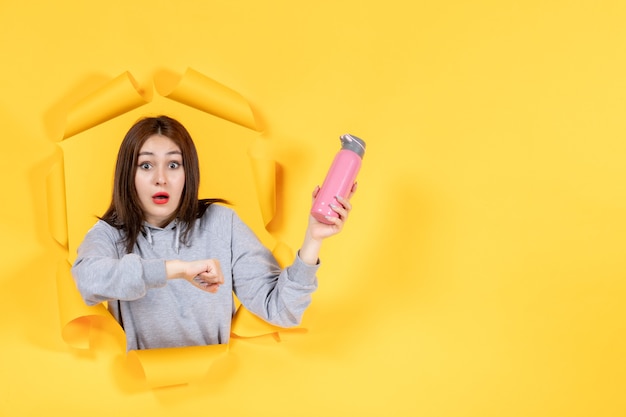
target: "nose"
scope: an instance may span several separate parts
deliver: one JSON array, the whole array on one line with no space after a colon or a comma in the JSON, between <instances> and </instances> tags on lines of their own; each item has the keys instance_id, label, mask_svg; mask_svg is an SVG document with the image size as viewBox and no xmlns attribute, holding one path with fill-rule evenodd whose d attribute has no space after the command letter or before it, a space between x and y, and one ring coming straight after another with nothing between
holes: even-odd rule
<instances>
[{"instance_id":1,"label":"nose","mask_svg":"<svg viewBox=\"0 0 626 417\"><path fill-rule=\"evenodd\" d=\"M155 170L155 181L157 185L165 185L167 182L166 170L165 167L160 167Z\"/></svg>"}]
</instances>

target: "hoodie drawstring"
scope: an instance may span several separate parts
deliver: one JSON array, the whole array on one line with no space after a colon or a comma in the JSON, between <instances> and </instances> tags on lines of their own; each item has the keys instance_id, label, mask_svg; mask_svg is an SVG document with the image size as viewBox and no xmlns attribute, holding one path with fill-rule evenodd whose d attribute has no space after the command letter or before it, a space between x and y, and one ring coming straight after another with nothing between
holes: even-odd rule
<instances>
[{"instance_id":1,"label":"hoodie drawstring","mask_svg":"<svg viewBox=\"0 0 626 417\"><path fill-rule=\"evenodd\" d=\"M180 240L180 229L178 226L178 221L176 218L174 221L175 236L174 241L174 251L177 253L175 254L179 254Z\"/></svg>"},{"instance_id":2,"label":"hoodie drawstring","mask_svg":"<svg viewBox=\"0 0 626 417\"><path fill-rule=\"evenodd\" d=\"M179 254L180 246L180 229L178 226L178 221L176 218L173 225L174 233L174 238L172 247L177 255ZM144 231L144 235L148 243L152 247L153 245L153 237L151 229L152 227L146 224L143 229Z\"/></svg>"},{"instance_id":3,"label":"hoodie drawstring","mask_svg":"<svg viewBox=\"0 0 626 417\"><path fill-rule=\"evenodd\" d=\"M145 232L146 239L147 239L150 246L152 246L153 242L152 234L149 226L145 226L144 228Z\"/></svg>"}]
</instances>

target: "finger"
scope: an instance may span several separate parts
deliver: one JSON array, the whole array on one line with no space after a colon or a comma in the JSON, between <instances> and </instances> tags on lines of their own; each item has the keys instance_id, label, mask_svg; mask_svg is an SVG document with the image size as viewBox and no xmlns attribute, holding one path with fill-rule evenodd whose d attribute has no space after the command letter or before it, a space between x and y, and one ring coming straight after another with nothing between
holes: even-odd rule
<instances>
[{"instance_id":1,"label":"finger","mask_svg":"<svg viewBox=\"0 0 626 417\"><path fill-rule=\"evenodd\" d=\"M219 261L216 259L212 259L207 261L207 267L206 271L199 275L206 274L209 276L219 277L222 282L223 282L223 276L220 265Z\"/></svg>"},{"instance_id":2,"label":"finger","mask_svg":"<svg viewBox=\"0 0 626 417\"><path fill-rule=\"evenodd\" d=\"M201 288L204 290L211 293L216 293L219 289L220 285L216 284L210 284L205 287L206 288Z\"/></svg>"},{"instance_id":3,"label":"finger","mask_svg":"<svg viewBox=\"0 0 626 417\"><path fill-rule=\"evenodd\" d=\"M344 207L333 204L330 204L330 208L339 215L339 217L343 219L343 218L347 217L347 211Z\"/></svg>"},{"instance_id":4,"label":"finger","mask_svg":"<svg viewBox=\"0 0 626 417\"><path fill-rule=\"evenodd\" d=\"M320 190L319 184L318 186L316 186L312 193L312 198L315 199L318 194Z\"/></svg>"},{"instance_id":5,"label":"finger","mask_svg":"<svg viewBox=\"0 0 626 417\"><path fill-rule=\"evenodd\" d=\"M204 279L198 276L192 280L193 285L202 290L207 291L213 293L217 292L218 289L221 284L218 282L211 282Z\"/></svg>"},{"instance_id":6,"label":"finger","mask_svg":"<svg viewBox=\"0 0 626 417\"><path fill-rule=\"evenodd\" d=\"M194 279L199 279L197 280L205 281L212 284L215 283L222 284L224 281L223 275L219 274L203 272L203 273L197 275Z\"/></svg>"},{"instance_id":7,"label":"finger","mask_svg":"<svg viewBox=\"0 0 626 417\"><path fill-rule=\"evenodd\" d=\"M219 262L217 259L211 259L207 260L207 272L214 273L219 273L221 270Z\"/></svg>"},{"instance_id":8,"label":"finger","mask_svg":"<svg viewBox=\"0 0 626 417\"><path fill-rule=\"evenodd\" d=\"M341 205L342 207L340 208L344 208L348 213L352 208L352 206L349 200L340 196L337 196L336 199Z\"/></svg>"},{"instance_id":9,"label":"finger","mask_svg":"<svg viewBox=\"0 0 626 417\"><path fill-rule=\"evenodd\" d=\"M193 283L198 285L205 286L217 283L218 282L214 279L210 277L198 275L193 278Z\"/></svg>"},{"instance_id":10,"label":"finger","mask_svg":"<svg viewBox=\"0 0 626 417\"><path fill-rule=\"evenodd\" d=\"M348 196L348 200L349 198L350 200L356 191L358 187L358 183L356 182L354 182L351 188L350 192Z\"/></svg>"},{"instance_id":11,"label":"finger","mask_svg":"<svg viewBox=\"0 0 626 417\"><path fill-rule=\"evenodd\" d=\"M332 224L328 225L340 229L341 229L342 225L343 225L343 221L341 218L330 216L325 216L325 219Z\"/></svg>"},{"instance_id":12,"label":"finger","mask_svg":"<svg viewBox=\"0 0 626 417\"><path fill-rule=\"evenodd\" d=\"M217 293L217 292L219 289L219 285L215 284L199 284L195 286L200 290L205 291L211 293Z\"/></svg>"},{"instance_id":13,"label":"finger","mask_svg":"<svg viewBox=\"0 0 626 417\"><path fill-rule=\"evenodd\" d=\"M204 271L199 273L198 276L207 277L207 278L212 277L217 277L221 274L219 272L212 268L208 268L208 269Z\"/></svg>"}]
</instances>

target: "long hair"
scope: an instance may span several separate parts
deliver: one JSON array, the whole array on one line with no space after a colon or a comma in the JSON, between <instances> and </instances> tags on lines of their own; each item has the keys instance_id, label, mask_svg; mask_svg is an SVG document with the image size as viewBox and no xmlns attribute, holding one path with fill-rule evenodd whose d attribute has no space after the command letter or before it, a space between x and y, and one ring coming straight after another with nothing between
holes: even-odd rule
<instances>
[{"instance_id":1,"label":"long hair","mask_svg":"<svg viewBox=\"0 0 626 417\"><path fill-rule=\"evenodd\" d=\"M178 219L178 227L182 227L181 240L186 244L188 236L194 225L197 218L201 217L209 206L214 202L227 202L221 199L208 199L198 200L198 191L200 180L199 162L197 152L193 140L184 126L175 119L163 115L156 117L148 117L141 119L132 126L124 137L118 153L115 170L112 200L108 209L100 219L124 232L124 242L127 253L131 253L142 228L145 217L141 207L135 184L138 156L141 149L146 140L154 135L164 136L172 140L181 150L185 180L180 202L178 207L167 222Z\"/></svg>"}]
</instances>

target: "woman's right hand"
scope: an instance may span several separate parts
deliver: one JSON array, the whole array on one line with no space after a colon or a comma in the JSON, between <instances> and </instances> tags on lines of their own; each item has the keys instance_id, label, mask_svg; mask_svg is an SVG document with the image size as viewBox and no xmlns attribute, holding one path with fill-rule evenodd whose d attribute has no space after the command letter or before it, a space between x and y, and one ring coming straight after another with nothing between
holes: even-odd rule
<instances>
[{"instance_id":1,"label":"woman's right hand","mask_svg":"<svg viewBox=\"0 0 626 417\"><path fill-rule=\"evenodd\" d=\"M207 260L190 261L182 261L178 260L166 261L166 270L168 279L178 279L183 278L199 289L212 293L216 293L221 285L225 282L218 259L205 259Z\"/></svg>"}]
</instances>

